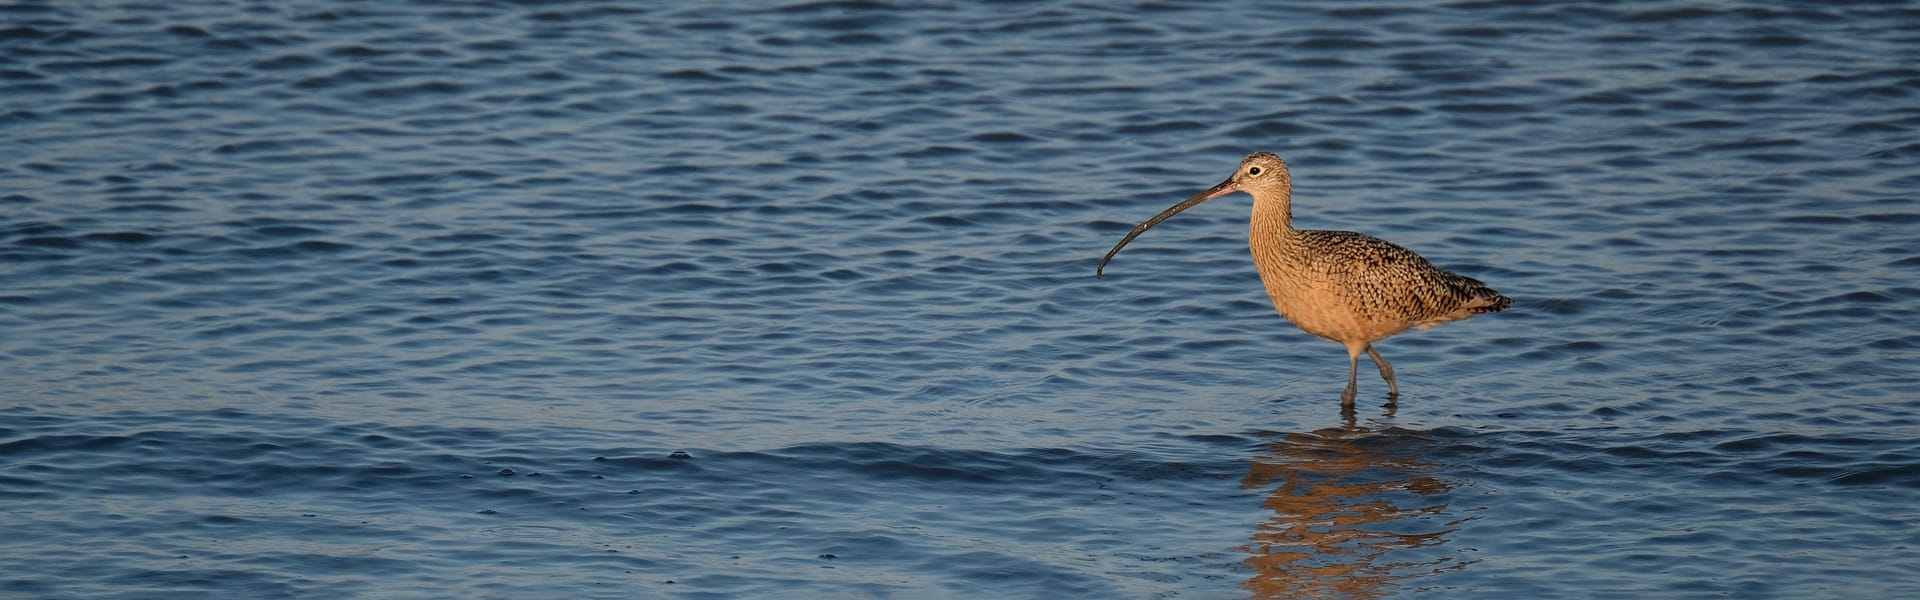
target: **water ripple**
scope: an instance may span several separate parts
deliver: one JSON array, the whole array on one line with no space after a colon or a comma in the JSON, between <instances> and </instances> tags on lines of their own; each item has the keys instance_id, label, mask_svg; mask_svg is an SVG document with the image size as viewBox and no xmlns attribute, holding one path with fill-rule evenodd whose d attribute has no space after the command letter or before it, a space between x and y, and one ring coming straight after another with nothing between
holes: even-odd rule
<instances>
[{"instance_id":1,"label":"water ripple","mask_svg":"<svg viewBox=\"0 0 1920 600\"><path fill-rule=\"evenodd\" d=\"M1915 595L1920 575L1905 565L1857 561L1858 549L1912 546L1919 392L1913 195L1918 70L1908 64L1915 13L1897 6L1443 4L1259 6L1025 4L985 10L876 1L650 7L606 3L350 5L316 1L263 11L219 1L197 4L0 4L0 379L0 490L12 595L567 595L1080 597L1630 595ZM1213 183L1250 150L1279 151L1294 167L1296 223L1388 237L1517 298L1514 310L1384 341L1406 395L1392 408L1368 385L1357 418L1338 414L1339 348L1294 331L1270 311L1245 253L1244 196L1209 203L1157 228L1093 280L1098 254L1141 219Z\"/></svg>"}]
</instances>

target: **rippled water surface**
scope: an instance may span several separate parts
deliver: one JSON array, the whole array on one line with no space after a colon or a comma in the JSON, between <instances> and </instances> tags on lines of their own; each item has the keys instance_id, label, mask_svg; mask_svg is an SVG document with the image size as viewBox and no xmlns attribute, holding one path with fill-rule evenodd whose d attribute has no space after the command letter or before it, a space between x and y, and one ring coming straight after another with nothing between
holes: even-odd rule
<instances>
[{"instance_id":1,"label":"rippled water surface","mask_svg":"<svg viewBox=\"0 0 1920 600\"><path fill-rule=\"evenodd\" d=\"M76 2L0 3L0 531L0 597L1009 597L1920 597L1920 156L1920 10L1900 3L1329 3L1283 9L1260 3ZM1512 309L1383 341L1404 393L1395 404L1364 365L1357 411L1341 414L1344 350L1289 326L1269 307L1245 248L1248 197L1235 195L1186 212L1133 243L1096 281L1093 265L1133 224L1222 178L1250 150L1277 151L1293 165L1296 224L1387 237L1517 299Z\"/></svg>"}]
</instances>

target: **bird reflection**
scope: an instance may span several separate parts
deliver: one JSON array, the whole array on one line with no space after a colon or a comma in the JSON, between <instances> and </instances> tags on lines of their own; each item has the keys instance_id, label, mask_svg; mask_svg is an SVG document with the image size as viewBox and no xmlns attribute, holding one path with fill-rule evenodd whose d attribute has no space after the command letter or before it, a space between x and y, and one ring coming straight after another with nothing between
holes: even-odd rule
<instances>
[{"instance_id":1,"label":"bird reflection","mask_svg":"<svg viewBox=\"0 0 1920 600\"><path fill-rule=\"evenodd\" d=\"M1262 434L1280 438L1268 444L1268 454L1253 460L1242 489L1275 487L1262 505L1274 513L1252 536L1244 563L1254 572L1243 585L1256 598L1373 598L1394 594L1406 580L1461 568L1473 561L1458 560L1441 547L1463 520L1448 513L1446 501L1454 482L1430 474L1438 469L1419 455L1429 441L1416 433L1397 429L1372 430L1349 422L1344 426L1306 433Z\"/></svg>"}]
</instances>

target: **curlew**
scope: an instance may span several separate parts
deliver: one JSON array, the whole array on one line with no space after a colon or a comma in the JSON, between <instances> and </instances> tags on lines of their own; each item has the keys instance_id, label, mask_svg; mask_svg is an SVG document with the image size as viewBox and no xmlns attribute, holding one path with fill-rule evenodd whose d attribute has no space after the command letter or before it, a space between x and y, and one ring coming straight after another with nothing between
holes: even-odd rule
<instances>
[{"instance_id":1,"label":"curlew","mask_svg":"<svg viewBox=\"0 0 1920 600\"><path fill-rule=\"evenodd\" d=\"M1477 280L1438 268L1416 253L1381 239L1348 231L1296 230L1291 225L1291 185L1288 167L1280 157L1265 151L1248 155L1228 179L1169 208L1134 228L1105 255L1095 273L1100 278L1107 263L1127 244L1153 226L1195 205L1238 191L1254 196L1248 246L1269 298L1279 314L1312 335L1343 344L1349 355L1349 379L1341 397L1343 406L1351 406L1355 397L1358 356L1364 352L1370 357L1389 386L1389 399L1399 397L1392 366L1372 347L1375 342L1414 327L1423 328L1509 307L1512 301Z\"/></svg>"}]
</instances>

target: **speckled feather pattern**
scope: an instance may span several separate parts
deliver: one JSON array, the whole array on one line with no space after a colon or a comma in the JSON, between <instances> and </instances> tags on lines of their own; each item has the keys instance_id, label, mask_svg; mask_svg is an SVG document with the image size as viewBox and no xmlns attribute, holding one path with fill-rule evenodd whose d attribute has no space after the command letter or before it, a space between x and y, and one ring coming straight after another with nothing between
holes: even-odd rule
<instances>
[{"instance_id":1,"label":"speckled feather pattern","mask_svg":"<svg viewBox=\"0 0 1920 600\"><path fill-rule=\"evenodd\" d=\"M1512 302L1477 280L1437 268L1421 256L1405 248L1374 237L1347 231L1309 230L1278 240L1263 252L1255 242L1255 259L1271 300L1279 312L1307 332L1335 341L1377 340L1414 327L1426 327L1508 307Z\"/></svg>"}]
</instances>

